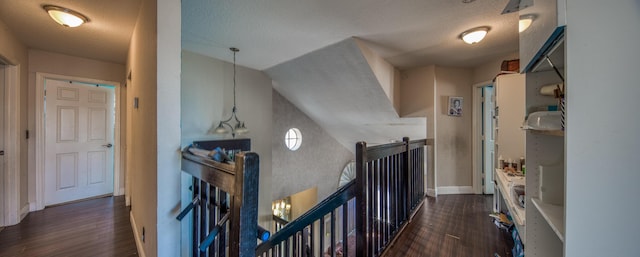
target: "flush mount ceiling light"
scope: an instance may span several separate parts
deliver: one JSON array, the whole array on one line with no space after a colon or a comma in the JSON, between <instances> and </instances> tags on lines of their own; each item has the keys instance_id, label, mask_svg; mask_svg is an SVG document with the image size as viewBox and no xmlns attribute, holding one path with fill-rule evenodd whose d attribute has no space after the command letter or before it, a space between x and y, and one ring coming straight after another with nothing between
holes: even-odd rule
<instances>
[{"instance_id":1,"label":"flush mount ceiling light","mask_svg":"<svg viewBox=\"0 0 640 257\"><path fill-rule=\"evenodd\" d=\"M486 26L482 26L484 27L479 27L468 30L460 34L460 37L465 43L470 44L474 44L480 42L486 35L490 29L490 27Z\"/></svg>"},{"instance_id":2,"label":"flush mount ceiling light","mask_svg":"<svg viewBox=\"0 0 640 257\"><path fill-rule=\"evenodd\" d=\"M522 32L526 30L531 24L536 17L534 14L527 14L525 15L521 15L519 18L519 32Z\"/></svg>"},{"instance_id":3,"label":"flush mount ceiling light","mask_svg":"<svg viewBox=\"0 0 640 257\"><path fill-rule=\"evenodd\" d=\"M59 24L68 27L77 27L89 21L87 17L78 12L63 7L51 5L43 5L43 9L47 11L51 18Z\"/></svg>"}]
</instances>

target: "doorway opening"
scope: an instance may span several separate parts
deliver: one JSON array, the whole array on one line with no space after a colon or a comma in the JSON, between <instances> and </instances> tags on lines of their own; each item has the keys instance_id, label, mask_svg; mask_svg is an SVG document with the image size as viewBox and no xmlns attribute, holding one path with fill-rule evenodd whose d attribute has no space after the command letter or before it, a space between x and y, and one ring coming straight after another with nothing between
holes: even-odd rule
<instances>
[{"instance_id":1,"label":"doorway opening","mask_svg":"<svg viewBox=\"0 0 640 257\"><path fill-rule=\"evenodd\" d=\"M474 146L473 155L473 186L475 194L494 194L495 186L493 176L495 157L495 135L494 130L495 124L494 120L495 112L495 94L492 82L485 82L474 85L474 90L473 95L474 99L473 118L473 142Z\"/></svg>"},{"instance_id":2,"label":"doorway opening","mask_svg":"<svg viewBox=\"0 0 640 257\"><path fill-rule=\"evenodd\" d=\"M20 189L26 181L26 179L21 180L20 151L20 144L22 139L20 131L20 119L19 108L20 104L19 75L20 65L14 65L4 57L0 56L0 143L0 227L14 225L18 223L21 219L25 217L28 210L28 204L26 204L26 197L20 195Z\"/></svg>"},{"instance_id":3,"label":"doorway opening","mask_svg":"<svg viewBox=\"0 0 640 257\"><path fill-rule=\"evenodd\" d=\"M121 150L119 127L119 83L115 82L64 76L52 74L37 73L36 108L36 165L36 211L47 206L105 195L121 195L124 190L120 181L124 177L120 168L120 148Z\"/></svg>"},{"instance_id":4,"label":"doorway opening","mask_svg":"<svg viewBox=\"0 0 640 257\"><path fill-rule=\"evenodd\" d=\"M0 231L5 223L4 214L5 210L4 206L5 196L4 190L5 190L4 184L5 176L5 170L4 166L5 160L4 161L5 149L4 141L5 137L4 135L5 127L4 128L5 121L4 117L5 107L5 65L0 62L0 98L2 101L0 104Z\"/></svg>"}]
</instances>

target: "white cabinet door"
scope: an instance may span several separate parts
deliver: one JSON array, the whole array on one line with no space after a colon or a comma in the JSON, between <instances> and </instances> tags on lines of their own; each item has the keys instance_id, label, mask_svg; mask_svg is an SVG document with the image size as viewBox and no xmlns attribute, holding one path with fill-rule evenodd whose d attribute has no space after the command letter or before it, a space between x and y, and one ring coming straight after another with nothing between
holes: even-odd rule
<instances>
[{"instance_id":1,"label":"white cabinet door","mask_svg":"<svg viewBox=\"0 0 640 257\"><path fill-rule=\"evenodd\" d=\"M525 156L525 134L521 127L523 123L525 115L525 75L521 74L511 74L498 76L495 83L496 89L496 104L499 110L498 119L498 130L497 137L498 151L497 155L502 156L505 161L509 159L516 161Z\"/></svg>"},{"instance_id":2,"label":"white cabinet door","mask_svg":"<svg viewBox=\"0 0 640 257\"><path fill-rule=\"evenodd\" d=\"M81 83L47 79L45 83L46 93L45 99L46 103L45 118L46 129L45 136L45 205L50 205L113 193L113 148L115 106L114 97L114 88L93 86Z\"/></svg>"}]
</instances>

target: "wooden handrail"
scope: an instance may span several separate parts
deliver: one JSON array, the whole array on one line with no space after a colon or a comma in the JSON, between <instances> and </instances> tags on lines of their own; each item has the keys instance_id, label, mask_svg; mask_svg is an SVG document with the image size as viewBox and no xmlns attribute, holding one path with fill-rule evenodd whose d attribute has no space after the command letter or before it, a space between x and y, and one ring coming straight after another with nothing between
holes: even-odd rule
<instances>
[{"instance_id":1,"label":"wooden handrail","mask_svg":"<svg viewBox=\"0 0 640 257\"><path fill-rule=\"evenodd\" d=\"M264 242L259 245L256 250L256 255L259 256L265 253L270 249L286 240L296 233L313 223L322 218L329 213L342 205L346 204L351 199L355 198L355 181L352 181L325 199L305 213L296 219L290 222L282 228L282 229L271 236L270 240Z\"/></svg>"}]
</instances>

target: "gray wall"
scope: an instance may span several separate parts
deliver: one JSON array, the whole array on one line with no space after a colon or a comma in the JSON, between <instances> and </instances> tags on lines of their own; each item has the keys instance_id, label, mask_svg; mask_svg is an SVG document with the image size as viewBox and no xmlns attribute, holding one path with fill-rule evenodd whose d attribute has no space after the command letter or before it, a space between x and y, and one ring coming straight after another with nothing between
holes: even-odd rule
<instances>
[{"instance_id":1,"label":"gray wall","mask_svg":"<svg viewBox=\"0 0 640 257\"><path fill-rule=\"evenodd\" d=\"M341 172L346 164L356 158L351 152L340 144L317 124L282 96L274 90L272 95L273 103L272 170L272 200L280 199L315 186L318 186L318 200L324 199L336 190ZM302 143L300 148L296 151L289 150L284 143L284 138L288 129L293 127L298 128L302 135Z\"/></svg>"}]
</instances>

